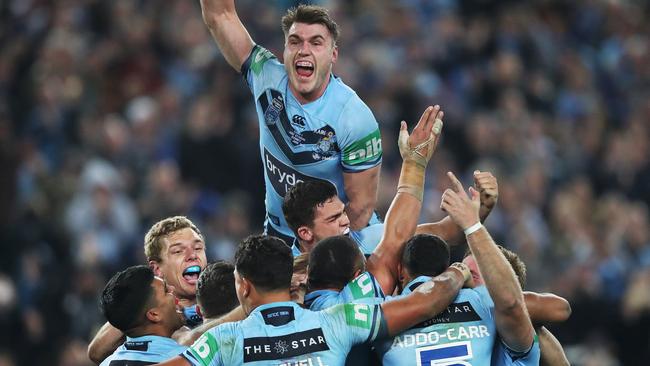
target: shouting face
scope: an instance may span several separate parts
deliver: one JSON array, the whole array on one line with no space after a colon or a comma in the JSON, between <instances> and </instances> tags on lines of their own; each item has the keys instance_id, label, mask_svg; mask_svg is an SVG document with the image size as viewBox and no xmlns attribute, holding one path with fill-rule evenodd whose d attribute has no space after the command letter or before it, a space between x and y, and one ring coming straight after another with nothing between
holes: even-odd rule
<instances>
[{"instance_id":1,"label":"shouting face","mask_svg":"<svg viewBox=\"0 0 650 366\"><path fill-rule=\"evenodd\" d=\"M304 104L318 99L324 92L328 84L333 65L336 61L338 54L338 50L327 27L321 24L294 23L289 29L286 36L284 54L284 62L289 78L290 88L299 102Z\"/></svg>"},{"instance_id":2,"label":"shouting face","mask_svg":"<svg viewBox=\"0 0 650 366\"><path fill-rule=\"evenodd\" d=\"M207 262L205 251L205 244L203 240L195 231L188 227L172 233L163 239L164 245L161 254L161 262L153 265L154 270L157 276L164 278L167 283L174 287L176 296L182 300L189 300L192 304L195 301L196 285L201 270L206 266Z\"/></svg>"}]
</instances>

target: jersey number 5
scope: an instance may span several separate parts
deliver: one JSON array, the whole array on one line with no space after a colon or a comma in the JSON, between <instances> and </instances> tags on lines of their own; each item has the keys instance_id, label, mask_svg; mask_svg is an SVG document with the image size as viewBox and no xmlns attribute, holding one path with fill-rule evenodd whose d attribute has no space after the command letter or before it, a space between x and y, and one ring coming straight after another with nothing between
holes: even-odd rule
<instances>
[{"instance_id":1,"label":"jersey number 5","mask_svg":"<svg viewBox=\"0 0 650 366\"><path fill-rule=\"evenodd\" d=\"M417 366L473 366L468 362L472 357L472 350L470 342L458 342L441 345L422 347L416 349L417 362Z\"/></svg>"}]
</instances>

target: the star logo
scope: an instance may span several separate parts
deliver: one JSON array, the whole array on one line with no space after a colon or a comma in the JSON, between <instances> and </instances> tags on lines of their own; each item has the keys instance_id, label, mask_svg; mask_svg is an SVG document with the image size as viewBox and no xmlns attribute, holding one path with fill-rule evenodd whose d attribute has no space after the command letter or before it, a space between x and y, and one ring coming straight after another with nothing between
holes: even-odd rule
<instances>
[{"instance_id":1,"label":"the star logo","mask_svg":"<svg viewBox=\"0 0 650 366\"><path fill-rule=\"evenodd\" d=\"M276 342L274 347L275 351L281 355L289 351L289 347L287 343L288 342L282 341L284 340L280 340Z\"/></svg>"}]
</instances>

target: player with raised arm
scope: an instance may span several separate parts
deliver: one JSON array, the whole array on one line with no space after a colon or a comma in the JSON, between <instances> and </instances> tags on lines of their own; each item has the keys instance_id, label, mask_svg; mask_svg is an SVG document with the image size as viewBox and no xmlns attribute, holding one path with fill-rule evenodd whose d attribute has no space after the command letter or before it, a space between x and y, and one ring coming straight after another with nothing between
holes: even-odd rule
<instances>
[{"instance_id":1,"label":"player with raised arm","mask_svg":"<svg viewBox=\"0 0 650 366\"><path fill-rule=\"evenodd\" d=\"M235 256L235 267L236 291L243 309L248 316L244 321L222 324L208 331L181 356L160 364L169 366L194 365L265 365L270 363L282 365L306 364L319 365L341 365L352 345L373 341L379 337L396 333L432 316L446 307L465 281L471 278L468 268L460 263L435 278L426 286L401 300L381 305L347 304L336 306L321 312L306 310L290 300L289 292L293 263L290 249L278 238L261 235L248 237L240 245Z\"/></svg>"},{"instance_id":2,"label":"player with raised arm","mask_svg":"<svg viewBox=\"0 0 650 366\"><path fill-rule=\"evenodd\" d=\"M485 283L486 297L491 298L494 304L494 321L501 340L506 350L512 358L518 358L527 355L536 344L534 330L525 305L521 287L512 268L479 220L480 201L479 194L473 187L469 188L470 196L465 192L462 185L452 172L448 172L453 188L445 190L442 196L441 207L464 232L469 246ZM539 353L536 361L539 363Z\"/></svg>"},{"instance_id":3,"label":"player with raised arm","mask_svg":"<svg viewBox=\"0 0 650 366\"><path fill-rule=\"evenodd\" d=\"M265 224L266 232L282 238L290 244L294 235L286 224L282 211L282 199L288 190L299 181L328 180L336 186L340 199L344 202L353 229L360 229L379 220L374 213L382 153L381 138L377 122L369 109L357 94L331 72L338 57L339 28L324 8L312 5L301 5L288 11L282 19L285 42L282 64L271 52L254 42L238 17L233 0L201 0L203 19L227 62L243 76L253 95L257 110L260 132L260 151L265 173L267 215Z\"/></svg>"},{"instance_id":4,"label":"player with raised arm","mask_svg":"<svg viewBox=\"0 0 650 366\"><path fill-rule=\"evenodd\" d=\"M102 312L108 320L110 324L126 334L126 341L111 355L102 362L100 366L137 365L147 365L167 360L185 351L186 347L180 345L170 337L178 329L183 325L183 319L177 308L176 299L173 286L169 285L160 277L156 277L149 267L143 265L126 268L126 270L119 272L110 279L102 292L100 300L100 305Z\"/></svg>"},{"instance_id":5,"label":"player with raised arm","mask_svg":"<svg viewBox=\"0 0 650 366\"><path fill-rule=\"evenodd\" d=\"M202 323L202 319L196 308L196 284L200 273L207 263L204 240L202 234L192 221L183 216L167 217L155 223L145 235L144 246L144 253L155 275L163 279L175 288L175 293L183 310L186 325L193 327ZM97 364L103 360L124 342L124 333L107 322L98 332L88 346L88 357Z\"/></svg>"}]
</instances>

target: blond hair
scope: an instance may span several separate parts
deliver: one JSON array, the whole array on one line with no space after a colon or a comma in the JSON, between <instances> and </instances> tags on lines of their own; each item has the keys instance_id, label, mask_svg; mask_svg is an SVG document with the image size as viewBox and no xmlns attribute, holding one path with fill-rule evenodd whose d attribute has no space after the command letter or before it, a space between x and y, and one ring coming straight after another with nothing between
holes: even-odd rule
<instances>
[{"instance_id":1,"label":"blond hair","mask_svg":"<svg viewBox=\"0 0 650 366\"><path fill-rule=\"evenodd\" d=\"M180 230L187 228L191 228L203 241L203 237L201 233L191 220L184 216L172 216L159 221L151 227L145 236L144 247L145 255L148 261L162 262L162 258L161 254L165 245L163 239L172 234Z\"/></svg>"}]
</instances>

